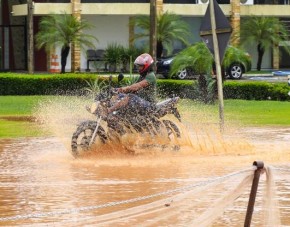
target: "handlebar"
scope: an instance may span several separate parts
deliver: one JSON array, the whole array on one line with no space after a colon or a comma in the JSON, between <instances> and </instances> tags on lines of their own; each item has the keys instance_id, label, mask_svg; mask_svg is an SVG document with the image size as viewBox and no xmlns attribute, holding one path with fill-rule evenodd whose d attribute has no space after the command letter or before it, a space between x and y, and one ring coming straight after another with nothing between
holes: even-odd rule
<instances>
[{"instance_id":1,"label":"handlebar","mask_svg":"<svg viewBox=\"0 0 290 227\"><path fill-rule=\"evenodd\" d=\"M113 95L115 95L119 94L119 92L117 88L112 88L111 91Z\"/></svg>"}]
</instances>

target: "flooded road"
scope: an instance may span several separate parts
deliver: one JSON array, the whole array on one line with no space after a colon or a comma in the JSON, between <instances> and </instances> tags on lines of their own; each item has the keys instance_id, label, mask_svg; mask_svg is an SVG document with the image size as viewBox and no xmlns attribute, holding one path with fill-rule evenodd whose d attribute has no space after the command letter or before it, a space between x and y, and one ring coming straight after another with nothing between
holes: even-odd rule
<instances>
[{"instance_id":1,"label":"flooded road","mask_svg":"<svg viewBox=\"0 0 290 227\"><path fill-rule=\"evenodd\" d=\"M82 100L64 101L43 103L37 111L38 124L51 133L51 137L4 139L0 140L0 226L159 226L231 226L242 226L245 218L254 169L252 165L257 159L264 162L267 170L261 177L251 226L290 226L290 128L245 128L236 126L227 127L224 134L208 119L209 113L202 113L200 120L194 111L194 116L183 114L182 137L178 142L181 148L178 152L171 149L146 148L140 149L135 146L142 138L135 136L124 138L124 142L134 148L134 155L121 152L121 146L98 147L90 154L82 158L74 159L70 152L70 144L71 136L79 122L89 119ZM185 119L195 119L194 123L190 121Z\"/></svg>"},{"instance_id":2,"label":"flooded road","mask_svg":"<svg viewBox=\"0 0 290 227\"><path fill-rule=\"evenodd\" d=\"M143 151L135 155L124 155L112 154L108 156L92 156L81 159L74 159L70 153L63 139L58 137L40 138L25 138L13 140L0 140L0 226L7 226L241 226L244 222L251 183L253 170L252 165L254 160L263 160L266 166L271 166L277 187L270 186L266 181L266 174L262 174L251 226L266 226L266 221L274 226L290 226L290 174L289 170L290 152L290 128L247 128L239 131L237 142L231 138L231 142L209 139L209 131L202 136L200 131L189 135L192 144L183 146L179 152L151 152ZM269 221L267 213L270 210L275 219ZM272 194L265 197L264 193L268 189ZM264 205L271 200L273 205ZM203 136L207 136L206 142L202 140Z\"/></svg>"}]
</instances>

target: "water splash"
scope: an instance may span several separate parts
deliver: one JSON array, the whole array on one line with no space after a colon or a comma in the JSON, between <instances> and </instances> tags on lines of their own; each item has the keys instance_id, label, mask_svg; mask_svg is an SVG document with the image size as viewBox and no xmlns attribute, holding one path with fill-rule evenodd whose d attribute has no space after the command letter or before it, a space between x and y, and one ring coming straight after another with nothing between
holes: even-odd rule
<instances>
[{"instance_id":1,"label":"water splash","mask_svg":"<svg viewBox=\"0 0 290 227\"><path fill-rule=\"evenodd\" d=\"M183 121L180 123L172 117L165 117L176 123L182 132L181 138L170 143L181 146L181 151L185 154L192 154L201 155L208 154L212 155L227 154L248 154L253 152L253 147L240 134L238 138L235 135L237 128L227 125L225 133L221 133L218 125L212 118L212 114L209 114L207 108L194 112L189 109L182 109L181 113ZM85 105L90 105L92 100L85 97L63 96L56 96L48 98L40 103L35 109L34 116L41 125L43 129L61 140L69 151L70 149L71 137L80 122L87 120L94 120L94 116L86 111ZM165 150L161 147L168 144L168 140L162 137L141 135L137 134L128 134L122 137L122 144L116 143L112 143L108 145L96 145L93 150L104 155L104 150L110 154L119 152L124 154L133 151L136 153L144 152L144 149L140 149L140 145L145 144L157 144L161 146L152 147L151 145L150 149L145 149L146 153L163 151ZM102 126L106 129L106 124Z\"/></svg>"}]
</instances>

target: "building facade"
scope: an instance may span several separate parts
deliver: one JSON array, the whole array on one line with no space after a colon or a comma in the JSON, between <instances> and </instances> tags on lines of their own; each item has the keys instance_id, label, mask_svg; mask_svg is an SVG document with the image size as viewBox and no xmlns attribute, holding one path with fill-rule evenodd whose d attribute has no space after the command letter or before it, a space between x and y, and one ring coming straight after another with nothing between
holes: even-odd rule
<instances>
[{"instance_id":1,"label":"building facade","mask_svg":"<svg viewBox=\"0 0 290 227\"><path fill-rule=\"evenodd\" d=\"M64 13L73 14L94 24L95 28L88 31L83 31L95 36L99 41L96 45L97 49L106 49L107 45L113 43L117 43L127 47L133 30L129 26L129 22L131 18L137 15L149 15L150 11L150 0L35 0L33 3L33 32L35 35L38 31L38 24L41 17L53 13ZM27 0L0 0L0 71L10 71L27 70L27 11ZM217 0L224 13L230 20L234 29L238 29L241 18L255 15L258 16L273 16L285 21L290 25L290 5L289 0L230 0ZM201 40L199 34L200 25L207 8L209 0L156 0L158 12L171 12L182 16L184 20L189 23L192 34L191 44ZM289 55L282 50L280 46L275 48L267 50L263 62L262 69L283 68L290 68ZM65 71L71 71L71 62L74 62L76 66L74 70L79 69L83 72L86 68L86 53L81 51L77 48L72 48ZM34 49L34 61L35 71L43 72L48 71L50 59L44 51ZM246 49L252 56L252 64L255 69L257 57L255 44ZM56 48L56 55L60 56L60 49ZM175 49L183 48L177 42ZM283 57L279 59L279 54Z\"/></svg>"}]
</instances>

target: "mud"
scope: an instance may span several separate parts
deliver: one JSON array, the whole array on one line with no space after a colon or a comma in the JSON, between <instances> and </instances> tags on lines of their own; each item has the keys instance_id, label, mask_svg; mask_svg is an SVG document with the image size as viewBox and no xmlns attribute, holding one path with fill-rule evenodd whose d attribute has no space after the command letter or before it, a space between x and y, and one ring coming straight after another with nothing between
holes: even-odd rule
<instances>
[{"instance_id":1,"label":"mud","mask_svg":"<svg viewBox=\"0 0 290 227\"><path fill-rule=\"evenodd\" d=\"M246 143L235 144L225 141L219 141L220 146L227 149L216 149L212 152L204 152L210 147L202 141L203 136L209 137L209 133L198 134L200 144L193 146L187 144L178 152L151 150L143 150L134 155L116 153L104 154L92 154L80 159L74 159L61 138L56 137L42 138L25 138L13 140L0 140L0 163L2 167L0 171L0 218L22 216L24 220L1 221L0 225L13 226L113 226L188 226L196 226L196 221L207 220L205 226L241 226L244 221L251 182L244 174L211 184L150 199L146 199L135 202L109 206L101 209L94 209L94 206L132 199L164 192L189 185L196 184L224 175L249 168L255 160L263 160L266 166L289 168L289 147L290 128L248 128L240 130L239 139L241 136ZM277 192L274 199L278 201L279 220L283 226L290 225L290 206L289 201L290 173L274 170L272 176L275 180ZM263 192L267 189L266 174L262 175L253 218L254 226L264 226L266 209L263 200ZM36 218L26 217L33 214L45 216ZM277 224L277 219L269 221ZM270 203L273 210L275 203ZM215 217L214 221L207 217ZM134 211L129 211L132 206Z\"/></svg>"},{"instance_id":2,"label":"mud","mask_svg":"<svg viewBox=\"0 0 290 227\"><path fill-rule=\"evenodd\" d=\"M182 139L178 142L181 148L178 152L168 149L152 148L142 149L137 147L142 139L136 136L124 138L121 144L100 147L96 146L92 152L79 159L74 159L70 152L70 141L72 133L79 122L90 117L83 109L75 110L75 106L84 106L84 100L75 100L74 104L61 100L42 105L36 114L37 121L55 136L50 137L30 138L21 138L13 140L0 140L0 226L7 226L203 226L242 226L244 222L248 201L253 171L253 161L260 160L264 162L268 170L261 177L252 220L252 226L290 226L290 174L289 170L290 156L290 127L281 127L243 128L238 125L226 127L225 133L221 133L218 126L204 119L193 122L187 120L180 126L183 134ZM134 149L135 153L121 152L124 144Z\"/></svg>"},{"instance_id":3,"label":"mud","mask_svg":"<svg viewBox=\"0 0 290 227\"><path fill-rule=\"evenodd\" d=\"M0 116L0 120L3 119L3 120L14 121L21 121L32 122L36 122L36 118L32 116L2 116L1 118Z\"/></svg>"}]
</instances>

